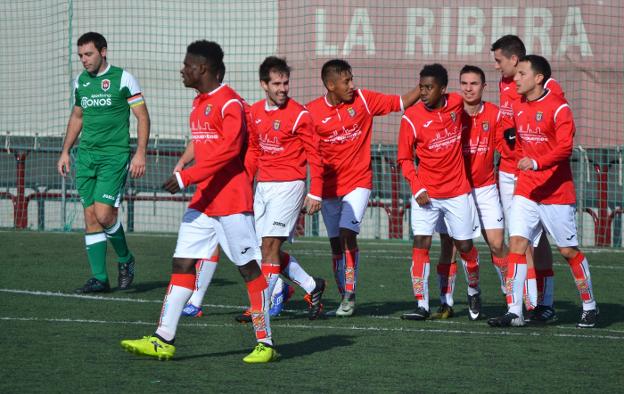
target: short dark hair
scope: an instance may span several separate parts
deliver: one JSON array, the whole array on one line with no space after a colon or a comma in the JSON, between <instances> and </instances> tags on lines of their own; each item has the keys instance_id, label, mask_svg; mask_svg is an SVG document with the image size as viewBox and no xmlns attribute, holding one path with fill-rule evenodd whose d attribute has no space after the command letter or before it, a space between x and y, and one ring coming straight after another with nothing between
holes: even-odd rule
<instances>
[{"instance_id":1,"label":"short dark hair","mask_svg":"<svg viewBox=\"0 0 624 394\"><path fill-rule=\"evenodd\" d=\"M190 54L203 57L207 61L210 72L218 78L220 83L222 81L225 73L225 66L223 62L224 53L220 45L216 42L204 40L198 40L188 45L187 49L187 53Z\"/></svg>"},{"instance_id":2,"label":"short dark hair","mask_svg":"<svg viewBox=\"0 0 624 394\"><path fill-rule=\"evenodd\" d=\"M519 59L519 62L529 62L533 71L537 74L542 74L544 77L542 81L541 85L544 85L552 75L551 71L551 67L548 61L543 57L538 55L530 54L532 55L527 55Z\"/></svg>"},{"instance_id":3,"label":"short dark hair","mask_svg":"<svg viewBox=\"0 0 624 394\"><path fill-rule=\"evenodd\" d=\"M483 84L487 83L486 82L485 76L484 72L480 67L472 65L464 65L462 69L460 71L460 79L463 74L472 73L479 75Z\"/></svg>"},{"instance_id":4,"label":"short dark hair","mask_svg":"<svg viewBox=\"0 0 624 394\"><path fill-rule=\"evenodd\" d=\"M420 78L427 77L433 77L439 85L444 86L448 86L448 72L441 64L435 63L433 64L425 65L420 72Z\"/></svg>"},{"instance_id":5,"label":"short dark hair","mask_svg":"<svg viewBox=\"0 0 624 394\"><path fill-rule=\"evenodd\" d=\"M97 50L101 52L103 48L107 48L107 42L105 38L102 34L95 32L87 32L80 36L77 42L77 46L81 46L85 45L89 43L93 43Z\"/></svg>"},{"instance_id":6,"label":"short dark hair","mask_svg":"<svg viewBox=\"0 0 624 394\"><path fill-rule=\"evenodd\" d=\"M322 66L321 75L322 80L325 86L330 74L335 74L340 75L345 72L352 73L352 69L349 63L342 59L333 59L328 61Z\"/></svg>"},{"instance_id":7,"label":"short dark hair","mask_svg":"<svg viewBox=\"0 0 624 394\"><path fill-rule=\"evenodd\" d=\"M493 52L500 49L505 57L509 58L513 55L515 55L519 58L526 56L526 50L525 46L523 42L518 36L514 35L504 35L494 42L491 47L491 51Z\"/></svg>"},{"instance_id":8,"label":"short dark hair","mask_svg":"<svg viewBox=\"0 0 624 394\"><path fill-rule=\"evenodd\" d=\"M274 56L269 56L262 62L259 68L259 79L267 84L270 80L270 73L275 72L280 74L284 74L289 77L291 69L288 65L285 59Z\"/></svg>"}]
</instances>

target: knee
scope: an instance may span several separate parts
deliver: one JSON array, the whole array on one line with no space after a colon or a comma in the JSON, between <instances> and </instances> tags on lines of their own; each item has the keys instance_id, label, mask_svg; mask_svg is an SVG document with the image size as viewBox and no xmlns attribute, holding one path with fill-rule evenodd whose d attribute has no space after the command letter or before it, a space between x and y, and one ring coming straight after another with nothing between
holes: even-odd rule
<instances>
[{"instance_id":1,"label":"knee","mask_svg":"<svg viewBox=\"0 0 624 394\"><path fill-rule=\"evenodd\" d=\"M457 249L460 253L467 253L471 251L473 247L473 243L472 240L459 240L455 242L455 245Z\"/></svg>"},{"instance_id":2,"label":"knee","mask_svg":"<svg viewBox=\"0 0 624 394\"><path fill-rule=\"evenodd\" d=\"M575 257L579 253L579 249L578 248L568 247L561 247L560 249L559 247L560 254L567 260L569 260Z\"/></svg>"},{"instance_id":3,"label":"knee","mask_svg":"<svg viewBox=\"0 0 624 394\"><path fill-rule=\"evenodd\" d=\"M357 248L357 233L349 229L340 228L340 242L342 246L343 244L346 248L351 250Z\"/></svg>"},{"instance_id":4,"label":"knee","mask_svg":"<svg viewBox=\"0 0 624 394\"><path fill-rule=\"evenodd\" d=\"M262 275L260 267L256 261L252 260L246 264L238 267L239 271L245 282L249 282L253 280Z\"/></svg>"},{"instance_id":5,"label":"knee","mask_svg":"<svg viewBox=\"0 0 624 394\"><path fill-rule=\"evenodd\" d=\"M502 243L495 244L493 243L489 245L491 253L495 256L498 257L502 257L502 256L504 253L504 247Z\"/></svg>"},{"instance_id":6,"label":"knee","mask_svg":"<svg viewBox=\"0 0 624 394\"><path fill-rule=\"evenodd\" d=\"M116 222L117 217L116 216L114 212L106 211L96 211L95 213L95 217L97 221L102 227L107 228L113 226Z\"/></svg>"},{"instance_id":7,"label":"knee","mask_svg":"<svg viewBox=\"0 0 624 394\"><path fill-rule=\"evenodd\" d=\"M429 236L414 236L413 245L414 248L421 249L425 249L429 250L431 247L431 237Z\"/></svg>"},{"instance_id":8,"label":"knee","mask_svg":"<svg viewBox=\"0 0 624 394\"><path fill-rule=\"evenodd\" d=\"M196 274L195 265L197 259L181 258L173 258L172 265L172 272L179 274Z\"/></svg>"}]
</instances>

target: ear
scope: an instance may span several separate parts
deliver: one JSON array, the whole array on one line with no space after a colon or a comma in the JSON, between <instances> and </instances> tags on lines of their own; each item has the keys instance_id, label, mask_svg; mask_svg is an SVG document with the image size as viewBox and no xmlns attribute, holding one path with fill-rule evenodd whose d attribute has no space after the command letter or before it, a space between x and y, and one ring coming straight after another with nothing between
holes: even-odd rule
<instances>
[{"instance_id":1,"label":"ear","mask_svg":"<svg viewBox=\"0 0 624 394\"><path fill-rule=\"evenodd\" d=\"M535 75L535 80L536 84L543 85L544 77L544 75L540 73L539 73Z\"/></svg>"},{"instance_id":2,"label":"ear","mask_svg":"<svg viewBox=\"0 0 624 394\"><path fill-rule=\"evenodd\" d=\"M333 78L331 78L327 80L325 85L326 85L327 90L331 92L335 91L336 85L336 80Z\"/></svg>"},{"instance_id":3,"label":"ear","mask_svg":"<svg viewBox=\"0 0 624 394\"><path fill-rule=\"evenodd\" d=\"M261 88L266 92L266 90L267 92L269 87L268 84L266 82L261 80L260 83Z\"/></svg>"},{"instance_id":4,"label":"ear","mask_svg":"<svg viewBox=\"0 0 624 394\"><path fill-rule=\"evenodd\" d=\"M104 58L108 57L107 56L107 49L105 46L100 52L101 56Z\"/></svg>"},{"instance_id":5,"label":"ear","mask_svg":"<svg viewBox=\"0 0 624 394\"><path fill-rule=\"evenodd\" d=\"M447 86L445 86L441 88L441 92L442 94L446 94L446 92Z\"/></svg>"},{"instance_id":6,"label":"ear","mask_svg":"<svg viewBox=\"0 0 624 394\"><path fill-rule=\"evenodd\" d=\"M513 62L514 66L517 66L519 62L519 57L517 55L513 54L512 56L511 54L510 60Z\"/></svg>"}]
</instances>

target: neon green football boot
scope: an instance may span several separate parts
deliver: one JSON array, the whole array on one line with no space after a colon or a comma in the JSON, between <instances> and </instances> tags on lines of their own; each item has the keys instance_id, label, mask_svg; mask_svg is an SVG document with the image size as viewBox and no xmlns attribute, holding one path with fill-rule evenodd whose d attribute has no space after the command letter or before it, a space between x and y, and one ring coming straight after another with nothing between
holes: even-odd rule
<instances>
[{"instance_id":1,"label":"neon green football boot","mask_svg":"<svg viewBox=\"0 0 624 394\"><path fill-rule=\"evenodd\" d=\"M122 340L121 345L125 350L131 353L157 358L159 360L170 360L173 356L175 352L175 346L164 342L155 336L144 336L143 338L135 340Z\"/></svg>"},{"instance_id":2,"label":"neon green football boot","mask_svg":"<svg viewBox=\"0 0 624 394\"><path fill-rule=\"evenodd\" d=\"M242 360L247 363L266 363L271 362L278 361L279 357L279 353L272 347L263 343L259 342L251 353Z\"/></svg>"}]
</instances>

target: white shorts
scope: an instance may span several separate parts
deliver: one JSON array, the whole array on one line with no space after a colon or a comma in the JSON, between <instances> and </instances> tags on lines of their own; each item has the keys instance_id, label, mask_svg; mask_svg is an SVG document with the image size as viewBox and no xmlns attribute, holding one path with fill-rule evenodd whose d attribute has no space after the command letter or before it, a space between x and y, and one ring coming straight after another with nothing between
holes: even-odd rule
<instances>
[{"instance_id":1,"label":"white shorts","mask_svg":"<svg viewBox=\"0 0 624 394\"><path fill-rule=\"evenodd\" d=\"M481 231L477 213L473 198L470 192L456 197L448 198L430 198L431 203L423 207L419 206L412 195L411 202L412 206L411 211L412 231L414 235L433 235L434 231L439 230L438 220L442 218L449 235L456 240L465 240L477 238Z\"/></svg>"},{"instance_id":2,"label":"white shorts","mask_svg":"<svg viewBox=\"0 0 624 394\"><path fill-rule=\"evenodd\" d=\"M560 205L558 204L541 204L528 199L522 196L515 195L510 213L509 230L510 236L520 236L527 239L536 247L538 244L544 228L554 238L555 242L558 247L574 247L578 245L576 222L576 206L571 204Z\"/></svg>"},{"instance_id":3,"label":"white shorts","mask_svg":"<svg viewBox=\"0 0 624 394\"><path fill-rule=\"evenodd\" d=\"M321 212L329 238L334 238L339 237L340 232L340 228L346 228L358 233L360 232L360 225L367 207L371 190L359 187L342 197L323 199L321 206Z\"/></svg>"},{"instance_id":4,"label":"white shorts","mask_svg":"<svg viewBox=\"0 0 624 394\"><path fill-rule=\"evenodd\" d=\"M201 212L193 209L186 209L179 231L176 247L173 258L194 258L198 259L210 257L218 244L231 261L238 266L244 265L252 260L261 261L261 255L254 229L253 216L247 213L242 213L225 216L208 216Z\"/></svg>"},{"instance_id":5,"label":"white shorts","mask_svg":"<svg viewBox=\"0 0 624 394\"><path fill-rule=\"evenodd\" d=\"M254 198L254 211L256 232L259 239L263 237L289 237L294 229L302 207L305 196L305 182L300 180L295 181L281 182L258 182L256 186L256 190Z\"/></svg>"},{"instance_id":6,"label":"white shorts","mask_svg":"<svg viewBox=\"0 0 624 394\"><path fill-rule=\"evenodd\" d=\"M500 199L506 221L509 225L510 212L514 194L515 186L516 179L514 174L499 171L498 178L498 186L500 197Z\"/></svg>"},{"instance_id":7,"label":"white shorts","mask_svg":"<svg viewBox=\"0 0 624 394\"><path fill-rule=\"evenodd\" d=\"M496 184L489 185L477 188L473 188L472 192L481 226L483 230L498 229L504 229L504 217L498 190Z\"/></svg>"}]
</instances>

